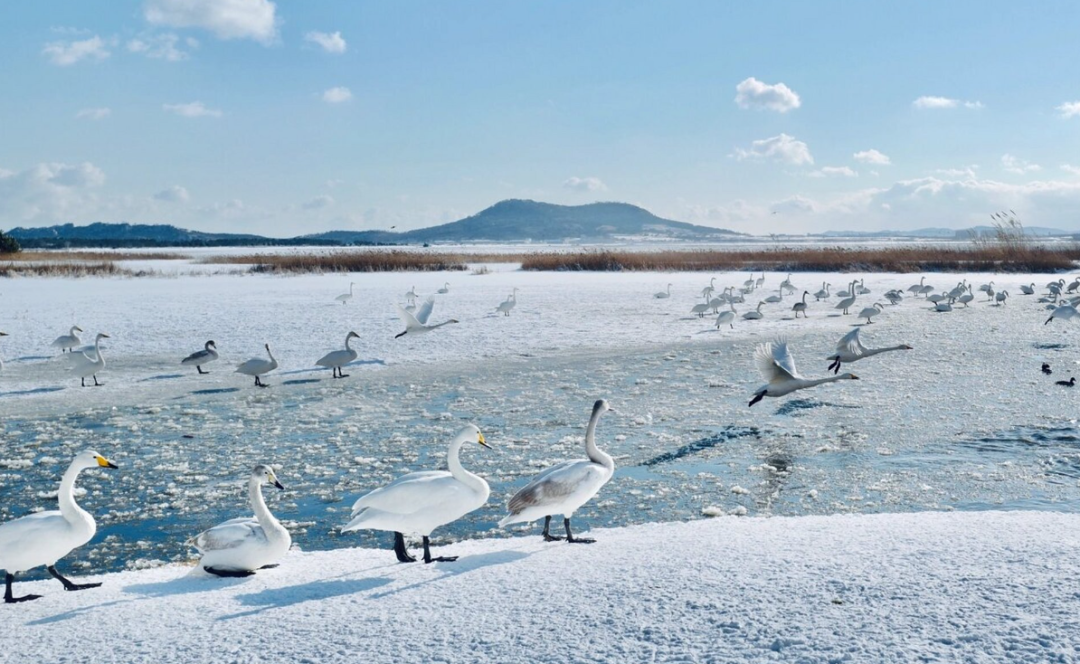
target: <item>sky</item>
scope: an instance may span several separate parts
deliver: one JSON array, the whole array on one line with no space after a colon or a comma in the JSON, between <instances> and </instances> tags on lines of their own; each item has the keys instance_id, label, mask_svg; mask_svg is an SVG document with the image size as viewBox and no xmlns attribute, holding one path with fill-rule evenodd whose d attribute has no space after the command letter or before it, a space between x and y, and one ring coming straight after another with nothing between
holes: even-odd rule
<instances>
[{"instance_id":1,"label":"sky","mask_svg":"<svg viewBox=\"0 0 1080 664\"><path fill-rule=\"evenodd\" d=\"M289 236L332 229L411 229L457 220L510 197L564 204L625 200L671 219L760 234L971 226L990 222L991 213L1012 208L1025 225L1080 229L1080 4L1052 1L1030 8L1016 2L753 2L601 0L360 1L356 0L51 0L0 4L0 228L93 222L168 223L199 230Z\"/></svg>"}]
</instances>

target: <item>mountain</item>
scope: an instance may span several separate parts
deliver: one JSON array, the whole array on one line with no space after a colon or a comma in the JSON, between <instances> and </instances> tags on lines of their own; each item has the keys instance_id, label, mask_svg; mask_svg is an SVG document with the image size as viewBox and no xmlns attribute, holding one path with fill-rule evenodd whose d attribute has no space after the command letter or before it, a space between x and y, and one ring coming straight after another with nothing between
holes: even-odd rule
<instances>
[{"instance_id":1,"label":"mountain","mask_svg":"<svg viewBox=\"0 0 1080 664\"><path fill-rule=\"evenodd\" d=\"M13 227L7 234L17 239L24 248L99 247L195 246L234 246L288 244L315 244L304 240L283 240L251 234L209 233L188 230L165 224L95 223L78 227L71 223L40 228Z\"/></svg>"}]
</instances>

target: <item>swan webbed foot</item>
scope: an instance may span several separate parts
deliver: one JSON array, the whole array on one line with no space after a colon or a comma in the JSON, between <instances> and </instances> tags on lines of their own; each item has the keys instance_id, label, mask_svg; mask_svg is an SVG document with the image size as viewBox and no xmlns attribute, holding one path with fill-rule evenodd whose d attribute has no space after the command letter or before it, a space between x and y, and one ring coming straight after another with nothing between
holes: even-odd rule
<instances>
[{"instance_id":1,"label":"swan webbed foot","mask_svg":"<svg viewBox=\"0 0 1080 664\"><path fill-rule=\"evenodd\" d=\"M416 558L409 554L405 543L403 533L395 532L395 536L394 551L399 562L406 563L416 562Z\"/></svg>"},{"instance_id":2,"label":"swan webbed foot","mask_svg":"<svg viewBox=\"0 0 1080 664\"><path fill-rule=\"evenodd\" d=\"M274 563L276 564L268 564L263 566L259 568L261 570L278 568L281 565Z\"/></svg>"},{"instance_id":3,"label":"swan webbed foot","mask_svg":"<svg viewBox=\"0 0 1080 664\"><path fill-rule=\"evenodd\" d=\"M550 523L552 518L550 515L545 517L544 527L543 529L542 536L545 542L561 541L565 538L557 536L552 536L549 531L550 531Z\"/></svg>"},{"instance_id":4,"label":"swan webbed foot","mask_svg":"<svg viewBox=\"0 0 1080 664\"><path fill-rule=\"evenodd\" d=\"M751 407L762 400L766 394L764 390L754 396L750 402L749 402L748 406Z\"/></svg>"},{"instance_id":5,"label":"swan webbed foot","mask_svg":"<svg viewBox=\"0 0 1080 664\"><path fill-rule=\"evenodd\" d=\"M250 570L228 570L204 566L203 569L206 572L219 577L226 578L241 578L251 576L255 574L255 572Z\"/></svg>"},{"instance_id":6,"label":"swan webbed foot","mask_svg":"<svg viewBox=\"0 0 1080 664\"><path fill-rule=\"evenodd\" d=\"M5 589L4 602L9 604L30 601L41 598L41 595L29 594L18 597L13 596L12 587L14 580L14 575L6 572L5 579L6 584Z\"/></svg>"},{"instance_id":7,"label":"swan webbed foot","mask_svg":"<svg viewBox=\"0 0 1080 664\"><path fill-rule=\"evenodd\" d=\"M339 372L339 376L337 377L342 378L349 377L349 375L348 374L344 374Z\"/></svg>"},{"instance_id":8,"label":"swan webbed foot","mask_svg":"<svg viewBox=\"0 0 1080 664\"><path fill-rule=\"evenodd\" d=\"M430 544L428 536L423 536L423 560L425 563L440 562L453 562L457 560L459 556L432 557L430 553Z\"/></svg>"},{"instance_id":9,"label":"swan webbed foot","mask_svg":"<svg viewBox=\"0 0 1080 664\"><path fill-rule=\"evenodd\" d=\"M92 583L78 584L74 583L65 577L53 566L47 566L47 570L51 575L62 583L66 591L75 591L99 587L103 584L101 583Z\"/></svg>"},{"instance_id":10,"label":"swan webbed foot","mask_svg":"<svg viewBox=\"0 0 1080 664\"><path fill-rule=\"evenodd\" d=\"M564 518L564 526L566 533L566 539L567 543L571 543L588 544L595 543L596 540L591 538L575 538L572 533L571 529L570 518Z\"/></svg>"},{"instance_id":11,"label":"swan webbed foot","mask_svg":"<svg viewBox=\"0 0 1080 664\"><path fill-rule=\"evenodd\" d=\"M202 370L201 366L197 365L196 364L197 372L200 374L207 374L210 372Z\"/></svg>"}]
</instances>

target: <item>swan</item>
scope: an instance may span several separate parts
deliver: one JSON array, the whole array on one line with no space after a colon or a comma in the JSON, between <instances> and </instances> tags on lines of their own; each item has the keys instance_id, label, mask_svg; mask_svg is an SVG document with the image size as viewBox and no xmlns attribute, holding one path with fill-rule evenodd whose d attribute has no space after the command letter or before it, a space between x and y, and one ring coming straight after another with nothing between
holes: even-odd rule
<instances>
[{"instance_id":1,"label":"swan","mask_svg":"<svg viewBox=\"0 0 1080 664\"><path fill-rule=\"evenodd\" d=\"M447 294L450 292L449 289L449 283L445 282L442 288L438 289L437 292L439 294Z\"/></svg>"},{"instance_id":2,"label":"swan","mask_svg":"<svg viewBox=\"0 0 1080 664\"><path fill-rule=\"evenodd\" d=\"M857 295L850 295L841 300L833 309L842 310L842 314L846 316L849 312L849 308L855 303Z\"/></svg>"},{"instance_id":3,"label":"swan","mask_svg":"<svg viewBox=\"0 0 1080 664\"><path fill-rule=\"evenodd\" d=\"M836 293L837 297L846 298L855 295L854 290L854 282L850 283L847 289L841 290Z\"/></svg>"},{"instance_id":4,"label":"swan","mask_svg":"<svg viewBox=\"0 0 1080 664\"><path fill-rule=\"evenodd\" d=\"M950 312L954 310L952 304L955 301L951 298L947 301L940 301L935 304L935 311L940 312Z\"/></svg>"},{"instance_id":5,"label":"swan","mask_svg":"<svg viewBox=\"0 0 1080 664\"><path fill-rule=\"evenodd\" d=\"M765 303L781 303L783 299L783 288L778 289L778 294L769 296L765 298Z\"/></svg>"},{"instance_id":6,"label":"swan","mask_svg":"<svg viewBox=\"0 0 1080 664\"><path fill-rule=\"evenodd\" d=\"M1080 278L1075 278L1068 286L1065 292L1069 294L1075 293L1080 286Z\"/></svg>"},{"instance_id":7,"label":"swan","mask_svg":"<svg viewBox=\"0 0 1080 664\"><path fill-rule=\"evenodd\" d=\"M782 281L780 287L788 291L788 295L794 294L798 289L792 285L790 278L792 273L788 273L786 278Z\"/></svg>"},{"instance_id":8,"label":"swan","mask_svg":"<svg viewBox=\"0 0 1080 664\"><path fill-rule=\"evenodd\" d=\"M1062 289L1065 285L1065 281L1062 279L1060 279L1056 282L1050 282L1047 286L1049 292L1053 295L1061 295Z\"/></svg>"},{"instance_id":9,"label":"swan","mask_svg":"<svg viewBox=\"0 0 1080 664\"><path fill-rule=\"evenodd\" d=\"M240 517L223 522L199 534L194 541L194 545L201 555L199 564L204 571L219 577L245 577L254 574L256 570L276 567L278 562L286 555L291 546L291 535L271 513L267 507L262 494L261 484L270 484L281 490L285 490L270 466L260 464L254 467L248 480L248 496L255 517Z\"/></svg>"},{"instance_id":10,"label":"swan","mask_svg":"<svg viewBox=\"0 0 1080 664\"><path fill-rule=\"evenodd\" d=\"M1069 320L1077 316L1078 312L1074 306L1067 304L1056 307L1044 324L1044 325L1055 319Z\"/></svg>"},{"instance_id":11,"label":"swan","mask_svg":"<svg viewBox=\"0 0 1080 664\"><path fill-rule=\"evenodd\" d=\"M1009 295L1006 289L997 293L994 298L998 305L1004 306Z\"/></svg>"},{"instance_id":12,"label":"swan","mask_svg":"<svg viewBox=\"0 0 1080 664\"><path fill-rule=\"evenodd\" d=\"M721 312L717 317L716 324L717 330L724 324L728 324L733 329L733 322L737 313L734 307L734 304L729 302L730 311Z\"/></svg>"},{"instance_id":13,"label":"swan","mask_svg":"<svg viewBox=\"0 0 1080 664\"><path fill-rule=\"evenodd\" d=\"M350 521L342 528L342 532L369 529L393 531L395 535L394 551L399 562L416 562L405 547L404 534L420 535L422 539L425 563L440 561L453 562L457 557L432 557L430 553L429 535L436 528L451 522L485 505L490 493L489 485L484 479L464 469L459 461L459 451L464 443L473 442L490 449L483 435L475 425L469 424L451 441L447 454L447 471L424 471L409 473L361 497L354 503Z\"/></svg>"},{"instance_id":14,"label":"swan","mask_svg":"<svg viewBox=\"0 0 1080 664\"><path fill-rule=\"evenodd\" d=\"M273 355L268 344L263 345L270 359L268 360L261 358L253 358L246 361L237 366L235 373L241 373L255 378L255 386L266 387L267 385L261 381L261 375L271 372L278 367L278 363L276 359Z\"/></svg>"},{"instance_id":15,"label":"swan","mask_svg":"<svg viewBox=\"0 0 1080 664\"><path fill-rule=\"evenodd\" d=\"M50 346L60 348L62 353L69 351L81 345L81 338L76 333L83 332L82 328L76 325L71 327L68 335L63 335L54 340Z\"/></svg>"},{"instance_id":16,"label":"swan","mask_svg":"<svg viewBox=\"0 0 1080 664\"><path fill-rule=\"evenodd\" d=\"M981 292L993 292L993 286L994 282L990 281L989 283L983 284L979 286L978 290Z\"/></svg>"},{"instance_id":17,"label":"swan","mask_svg":"<svg viewBox=\"0 0 1080 664\"><path fill-rule=\"evenodd\" d=\"M205 374L210 372L203 371L201 366L218 359L219 355L217 351L215 342L211 339L205 343L203 350L193 353L182 360L181 364L186 366L195 365L199 374Z\"/></svg>"},{"instance_id":18,"label":"swan","mask_svg":"<svg viewBox=\"0 0 1080 664\"><path fill-rule=\"evenodd\" d=\"M605 399L595 401L586 432L585 443L587 458L563 462L544 470L510 499L508 503L509 514L498 522L500 528L514 523L535 521L541 517L545 518L542 536L545 541L560 541L562 537L552 536L549 531L552 515L559 514L564 516L563 522L567 543L594 543L593 539L575 538L571 529L571 520L575 511L595 496L598 492L612 477L615 467L612 457L597 447L595 441L595 430L602 413L612 410Z\"/></svg>"},{"instance_id":19,"label":"swan","mask_svg":"<svg viewBox=\"0 0 1080 664\"><path fill-rule=\"evenodd\" d=\"M1070 387L1074 386L1076 381L1075 377L1069 377L1071 378L1067 381L1062 380L1056 381L1056 385Z\"/></svg>"},{"instance_id":20,"label":"swan","mask_svg":"<svg viewBox=\"0 0 1080 664\"><path fill-rule=\"evenodd\" d=\"M827 370L832 370L836 374L843 363L849 363L881 353L900 350L909 350L913 348L905 343L896 346L877 348L867 348L861 342L859 334L861 328L854 328L840 339L836 346L835 353L825 359L832 361Z\"/></svg>"},{"instance_id":21,"label":"swan","mask_svg":"<svg viewBox=\"0 0 1080 664\"><path fill-rule=\"evenodd\" d=\"M71 355L75 363L73 369L80 378L82 386L85 387L85 378L92 376L94 379L94 386L100 386L95 374L105 368L105 360L101 352L100 341L106 338L110 338L108 334L102 333L96 334L93 355L91 355L87 352L76 354L72 352Z\"/></svg>"},{"instance_id":22,"label":"swan","mask_svg":"<svg viewBox=\"0 0 1080 664\"><path fill-rule=\"evenodd\" d=\"M749 311L743 314L743 318L747 320L758 320L763 318L763 315L760 310L764 303L765 302L760 302L757 306L756 310Z\"/></svg>"},{"instance_id":23,"label":"swan","mask_svg":"<svg viewBox=\"0 0 1080 664\"><path fill-rule=\"evenodd\" d=\"M708 299L715 290L715 285L716 277L711 278L709 286L705 287L701 292L701 296Z\"/></svg>"},{"instance_id":24,"label":"swan","mask_svg":"<svg viewBox=\"0 0 1080 664\"><path fill-rule=\"evenodd\" d=\"M413 301L418 298L418 294L415 291L415 286L412 286L409 291L404 294L404 297L408 300Z\"/></svg>"},{"instance_id":25,"label":"swan","mask_svg":"<svg viewBox=\"0 0 1080 664\"><path fill-rule=\"evenodd\" d=\"M860 312L858 317L867 320L866 324L872 324L872 317L880 314L884 310L884 305L880 303L875 303L870 307L866 307Z\"/></svg>"},{"instance_id":26,"label":"swan","mask_svg":"<svg viewBox=\"0 0 1080 664\"><path fill-rule=\"evenodd\" d=\"M922 290L923 285L925 280L925 276L920 278L920 283L909 286L907 290L917 296Z\"/></svg>"},{"instance_id":27,"label":"swan","mask_svg":"<svg viewBox=\"0 0 1080 664\"><path fill-rule=\"evenodd\" d=\"M693 306L690 312L692 314L696 314L699 318L703 318L705 313L710 309L710 305L707 301L706 303L700 303Z\"/></svg>"},{"instance_id":28,"label":"swan","mask_svg":"<svg viewBox=\"0 0 1080 664\"><path fill-rule=\"evenodd\" d=\"M806 297L809 295L809 291L804 291L801 302L798 302L793 305L792 309L795 313L795 318L798 318L800 311L805 319L807 315L806 313L807 307Z\"/></svg>"},{"instance_id":29,"label":"swan","mask_svg":"<svg viewBox=\"0 0 1080 664\"><path fill-rule=\"evenodd\" d=\"M829 287L832 285L824 282L823 283L822 289L815 293L815 298L819 301L823 299L828 299L830 296Z\"/></svg>"},{"instance_id":30,"label":"swan","mask_svg":"<svg viewBox=\"0 0 1080 664\"><path fill-rule=\"evenodd\" d=\"M890 304L894 306L898 305L903 300L903 296L901 292L897 290L892 290L885 293L885 298L889 300Z\"/></svg>"},{"instance_id":31,"label":"swan","mask_svg":"<svg viewBox=\"0 0 1080 664\"><path fill-rule=\"evenodd\" d=\"M342 373L342 367L356 359L358 355L357 351L350 348L350 340L353 338L360 338L358 334L350 330L345 339L345 349L333 351L325 355L316 361L316 365L327 368L332 368L332 378L342 378L349 376Z\"/></svg>"},{"instance_id":32,"label":"swan","mask_svg":"<svg viewBox=\"0 0 1080 664\"><path fill-rule=\"evenodd\" d=\"M864 279L860 279L858 283L858 288L854 292L857 294L861 294L863 295L872 293L872 291L864 286Z\"/></svg>"},{"instance_id":33,"label":"swan","mask_svg":"<svg viewBox=\"0 0 1080 664\"><path fill-rule=\"evenodd\" d=\"M923 286L920 290L920 292L924 297L930 293L934 291L934 287L928 284Z\"/></svg>"},{"instance_id":34,"label":"swan","mask_svg":"<svg viewBox=\"0 0 1080 664\"><path fill-rule=\"evenodd\" d=\"M943 293L930 295L925 299L930 302L936 305L936 304L945 300L949 298L949 294Z\"/></svg>"},{"instance_id":35,"label":"swan","mask_svg":"<svg viewBox=\"0 0 1080 664\"><path fill-rule=\"evenodd\" d=\"M394 336L396 339L410 333L417 334L431 331L445 325L458 323L459 321L455 319L449 319L441 323L428 326L427 322L433 310L434 303L434 299L430 296L415 315L399 306L398 309L399 316L406 327L404 331Z\"/></svg>"},{"instance_id":36,"label":"swan","mask_svg":"<svg viewBox=\"0 0 1080 664\"><path fill-rule=\"evenodd\" d=\"M667 290L654 293L654 298L659 299L665 299L670 298L670 291L672 284L668 283L667 286Z\"/></svg>"},{"instance_id":37,"label":"swan","mask_svg":"<svg viewBox=\"0 0 1080 664\"><path fill-rule=\"evenodd\" d=\"M1031 295L1035 294L1035 286L1033 282L1029 285L1021 285L1020 287L1022 294L1027 295Z\"/></svg>"},{"instance_id":38,"label":"swan","mask_svg":"<svg viewBox=\"0 0 1080 664\"><path fill-rule=\"evenodd\" d=\"M354 283L350 282L349 292L336 296L334 300L341 302L343 305L348 303L353 297L353 293Z\"/></svg>"},{"instance_id":39,"label":"swan","mask_svg":"<svg viewBox=\"0 0 1080 664\"><path fill-rule=\"evenodd\" d=\"M970 285L967 288L967 293L958 297L958 302L963 303L966 309L969 305L968 303L974 300L974 295Z\"/></svg>"},{"instance_id":40,"label":"swan","mask_svg":"<svg viewBox=\"0 0 1080 664\"><path fill-rule=\"evenodd\" d=\"M755 288L759 288L764 284L765 278L765 273L763 272L761 277L757 278L755 282Z\"/></svg>"},{"instance_id":41,"label":"swan","mask_svg":"<svg viewBox=\"0 0 1080 664\"><path fill-rule=\"evenodd\" d=\"M39 599L39 595L12 596L12 585L16 574L44 565L50 574L61 582L67 592L97 587L102 583L75 584L58 572L55 565L58 560L91 540L96 532L96 523L93 516L78 506L74 497L74 482L81 471L97 467L114 469L118 467L94 451L83 451L75 457L62 477L58 493L59 510L39 512L0 524L0 566L6 573L5 603L13 603Z\"/></svg>"},{"instance_id":42,"label":"swan","mask_svg":"<svg viewBox=\"0 0 1080 664\"><path fill-rule=\"evenodd\" d=\"M781 397L798 390L840 380L859 379L855 375L848 373L817 379L806 379L798 374L793 358L788 349L786 341L779 340L760 344L756 348L754 357L759 371L768 383L757 389L749 404L750 408L765 397Z\"/></svg>"},{"instance_id":43,"label":"swan","mask_svg":"<svg viewBox=\"0 0 1080 664\"><path fill-rule=\"evenodd\" d=\"M503 302L496 307L496 313L502 313L506 316L509 316L511 311L516 305L516 294L519 289L515 287L511 295Z\"/></svg>"}]
</instances>

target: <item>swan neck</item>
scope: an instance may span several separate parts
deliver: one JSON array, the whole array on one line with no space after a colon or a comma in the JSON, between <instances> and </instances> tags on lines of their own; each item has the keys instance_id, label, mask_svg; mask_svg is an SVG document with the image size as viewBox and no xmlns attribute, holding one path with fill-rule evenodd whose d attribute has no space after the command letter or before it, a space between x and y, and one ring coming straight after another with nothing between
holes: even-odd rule
<instances>
[{"instance_id":1,"label":"swan neck","mask_svg":"<svg viewBox=\"0 0 1080 664\"><path fill-rule=\"evenodd\" d=\"M448 470L454 478L475 490L482 491L488 490L488 485L481 477L465 469L460 462L459 454L460 450L464 443L468 438L463 436L457 438L450 444L447 454L447 462Z\"/></svg>"},{"instance_id":2,"label":"swan neck","mask_svg":"<svg viewBox=\"0 0 1080 664\"><path fill-rule=\"evenodd\" d=\"M87 513L79 507L75 501L74 494L74 485L77 477L83 469L73 464L67 470L62 477L58 493L59 508L63 516L70 524L85 519Z\"/></svg>"},{"instance_id":3,"label":"swan neck","mask_svg":"<svg viewBox=\"0 0 1080 664\"><path fill-rule=\"evenodd\" d=\"M277 525L277 520L270 512L265 502L261 488L261 479L252 476L248 483L248 489L250 504L257 520L264 529L264 531L268 531L273 527Z\"/></svg>"},{"instance_id":4,"label":"swan neck","mask_svg":"<svg viewBox=\"0 0 1080 664\"><path fill-rule=\"evenodd\" d=\"M345 343L345 347L346 351L351 351L351 348L350 343L352 338L352 334L346 336Z\"/></svg>"},{"instance_id":5,"label":"swan neck","mask_svg":"<svg viewBox=\"0 0 1080 664\"><path fill-rule=\"evenodd\" d=\"M587 455L591 462L602 465L610 471L614 471L614 463L612 457L597 447L595 440L595 431L602 412L601 410L595 410L589 422L585 438L585 443Z\"/></svg>"}]
</instances>

